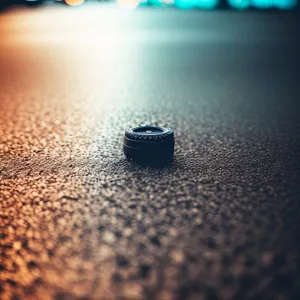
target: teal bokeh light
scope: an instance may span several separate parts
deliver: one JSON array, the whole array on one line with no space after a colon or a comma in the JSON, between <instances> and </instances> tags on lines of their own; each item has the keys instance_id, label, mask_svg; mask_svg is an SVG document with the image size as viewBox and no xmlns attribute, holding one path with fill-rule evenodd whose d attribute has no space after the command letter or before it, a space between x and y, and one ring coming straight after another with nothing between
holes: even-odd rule
<instances>
[{"instance_id":1,"label":"teal bokeh light","mask_svg":"<svg viewBox=\"0 0 300 300\"><path fill-rule=\"evenodd\" d=\"M298 0L227 0L230 7L241 10L247 9L251 7L259 9L266 9L275 8L285 10L292 9L297 6ZM214 9L218 7L220 0L147 0L141 0L140 6L149 5L164 7L171 6L175 6L182 9L187 9L198 8L206 10Z\"/></svg>"},{"instance_id":2,"label":"teal bokeh light","mask_svg":"<svg viewBox=\"0 0 300 300\"><path fill-rule=\"evenodd\" d=\"M249 2L252 0L228 0L228 3L231 7L242 10L245 9L249 8L251 3Z\"/></svg>"},{"instance_id":3,"label":"teal bokeh light","mask_svg":"<svg viewBox=\"0 0 300 300\"><path fill-rule=\"evenodd\" d=\"M174 0L148 0L149 1L147 2L153 6L168 7L173 6L174 4Z\"/></svg>"},{"instance_id":4,"label":"teal bokeh light","mask_svg":"<svg viewBox=\"0 0 300 300\"><path fill-rule=\"evenodd\" d=\"M272 8L273 6L273 0L252 0L251 5L252 3L252 7L260 9L265 9Z\"/></svg>"},{"instance_id":5,"label":"teal bokeh light","mask_svg":"<svg viewBox=\"0 0 300 300\"><path fill-rule=\"evenodd\" d=\"M297 5L297 0L273 0L273 7L284 10L292 9L296 7Z\"/></svg>"},{"instance_id":6,"label":"teal bokeh light","mask_svg":"<svg viewBox=\"0 0 300 300\"><path fill-rule=\"evenodd\" d=\"M219 3L219 0L197 0L197 5L195 5L199 8L204 9L213 9L217 7Z\"/></svg>"},{"instance_id":7,"label":"teal bokeh light","mask_svg":"<svg viewBox=\"0 0 300 300\"><path fill-rule=\"evenodd\" d=\"M139 6L141 7L148 6L149 5L148 1L144 0L143 0L139 2Z\"/></svg>"},{"instance_id":8,"label":"teal bokeh light","mask_svg":"<svg viewBox=\"0 0 300 300\"><path fill-rule=\"evenodd\" d=\"M197 2L199 1L195 0L175 0L174 3L175 6L183 9L188 9L195 8L197 6Z\"/></svg>"}]
</instances>

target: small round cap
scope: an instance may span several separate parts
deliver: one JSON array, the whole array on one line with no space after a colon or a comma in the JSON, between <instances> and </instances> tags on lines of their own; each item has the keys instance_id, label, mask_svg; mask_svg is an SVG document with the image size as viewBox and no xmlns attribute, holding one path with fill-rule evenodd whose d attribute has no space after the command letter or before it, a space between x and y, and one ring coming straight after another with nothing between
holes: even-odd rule
<instances>
[{"instance_id":1,"label":"small round cap","mask_svg":"<svg viewBox=\"0 0 300 300\"><path fill-rule=\"evenodd\" d=\"M143 161L163 161L170 160L174 153L174 133L171 129L162 127L154 126L143 126L141 127L137 127L126 130L123 142L123 149L124 153L129 159Z\"/></svg>"}]
</instances>

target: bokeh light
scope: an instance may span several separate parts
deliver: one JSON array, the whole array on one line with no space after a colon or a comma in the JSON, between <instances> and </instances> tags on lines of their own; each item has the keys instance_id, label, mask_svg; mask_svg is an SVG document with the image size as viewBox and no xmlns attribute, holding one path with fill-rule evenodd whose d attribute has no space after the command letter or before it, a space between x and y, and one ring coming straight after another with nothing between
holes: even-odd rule
<instances>
[{"instance_id":1,"label":"bokeh light","mask_svg":"<svg viewBox=\"0 0 300 300\"><path fill-rule=\"evenodd\" d=\"M229 5L234 8L239 9L241 10L246 9L250 7L250 0L228 0Z\"/></svg>"},{"instance_id":2,"label":"bokeh light","mask_svg":"<svg viewBox=\"0 0 300 300\"><path fill-rule=\"evenodd\" d=\"M150 3L155 6L167 6L174 5L174 0L151 0Z\"/></svg>"},{"instance_id":3,"label":"bokeh light","mask_svg":"<svg viewBox=\"0 0 300 300\"><path fill-rule=\"evenodd\" d=\"M217 7L219 3L219 0L198 0L197 3L197 7L203 9L213 9Z\"/></svg>"},{"instance_id":4,"label":"bokeh light","mask_svg":"<svg viewBox=\"0 0 300 300\"><path fill-rule=\"evenodd\" d=\"M197 3L197 0L175 0L174 2L175 6L176 6L183 9L190 9L196 7Z\"/></svg>"},{"instance_id":5,"label":"bokeh light","mask_svg":"<svg viewBox=\"0 0 300 300\"><path fill-rule=\"evenodd\" d=\"M77 6L81 5L86 1L84 0L64 0L66 1L64 2L70 6Z\"/></svg>"},{"instance_id":6,"label":"bokeh light","mask_svg":"<svg viewBox=\"0 0 300 300\"><path fill-rule=\"evenodd\" d=\"M273 0L273 6L276 8L284 10L292 9L296 7L297 5L297 0Z\"/></svg>"},{"instance_id":7,"label":"bokeh light","mask_svg":"<svg viewBox=\"0 0 300 300\"><path fill-rule=\"evenodd\" d=\"M52 4L62 2L72 7L81 5L85 3L92 4L103 2L110 2L117 3L122 8L129 9L133 9L144 6L165 7L176 7L183 10L187 9L216 10L220 8L243 10L249 9L266 10L270 9L287 10L297 9L300 0L19 0L15 1L11 0L3 0L7 5L11 2L20 4L26 2L28 6L36 7L40 4ZM0 9L1 7L1 0L0 1Z\"/></svg>"},{"instance_id":8,"label":"bokeh light","mask_svg":"<svg viewBox=\"0 0 300 300\"><path fill-rule=\"evenodd\" d=\"M134 9L138 7L140 2L139 0L117 0L117 2L121 8L130 9Z\"/></svg>"},{"instance_id":9,"label":"bokeh light","mask_svg":"<svg viewBox=\"0 0 300 300\"><path fill-rule=\"evenodd\" d=\"M260 9L267 9L272 7L273 5L273 0L253 0L251 1L252 7Z\"/></svg>"},{"instance_id":10,"label":"bokeh light","mask_svg":"<svg viewBox=\"0 0 300 300\"><path fill-rule=\"evenodd\" d=\"M161 3L168 5L173 5L174 4L174 0L161 0Z\"/></svg>"}]
</instances>

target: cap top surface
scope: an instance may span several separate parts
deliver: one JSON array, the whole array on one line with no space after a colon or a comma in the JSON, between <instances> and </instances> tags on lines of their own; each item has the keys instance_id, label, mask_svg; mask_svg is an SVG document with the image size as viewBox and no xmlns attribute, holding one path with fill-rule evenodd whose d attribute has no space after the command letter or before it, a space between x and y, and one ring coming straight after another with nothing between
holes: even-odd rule
<instances>
[{"instance_id":1,"label":"cap top surface","mask_svg":"<svg viewBox=\"0 0 300 300\"><path fill-rule=\"evenodd\" d=\"M143 135L146 134L161 134L165 132L164 128L157 127L153 126L143 126L141 127L137 127L132 129L132 132Z\"/></svg>"},{"instance_id":2,"label":"cap top surface","mask_svg":"<svg viewBox=\"0 0 300 300\"><path fill-rule=\"evenodd\" d=\"M137 127L131 128L125 131L125 136L132 139L141 139L146 140L157 139L161 139L173 137L173 132L171 129L162 127L154 126L139 126L141 127Z\"/></svg>"}]
</instances>

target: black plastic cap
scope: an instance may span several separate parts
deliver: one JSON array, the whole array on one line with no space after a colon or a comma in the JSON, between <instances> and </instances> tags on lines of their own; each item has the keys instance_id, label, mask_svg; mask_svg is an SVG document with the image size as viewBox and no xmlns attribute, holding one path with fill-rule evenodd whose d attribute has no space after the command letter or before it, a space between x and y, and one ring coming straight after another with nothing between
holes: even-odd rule
<instances>
[{"instance_id":1,"label":"black plastic cap","mask_svg":"<svg viewBox=\"0 0 300 300\"><path fill-rule=\"evenodd\" d=\"M123 150L125 155L130 159L137 161L149 162L166 161L171 160L173 156L174 152L174 133L171 129L162 127L152 126L143 126L141 127L137 127L126 130L123 142Z\"/></svg>"}]
</instances>

